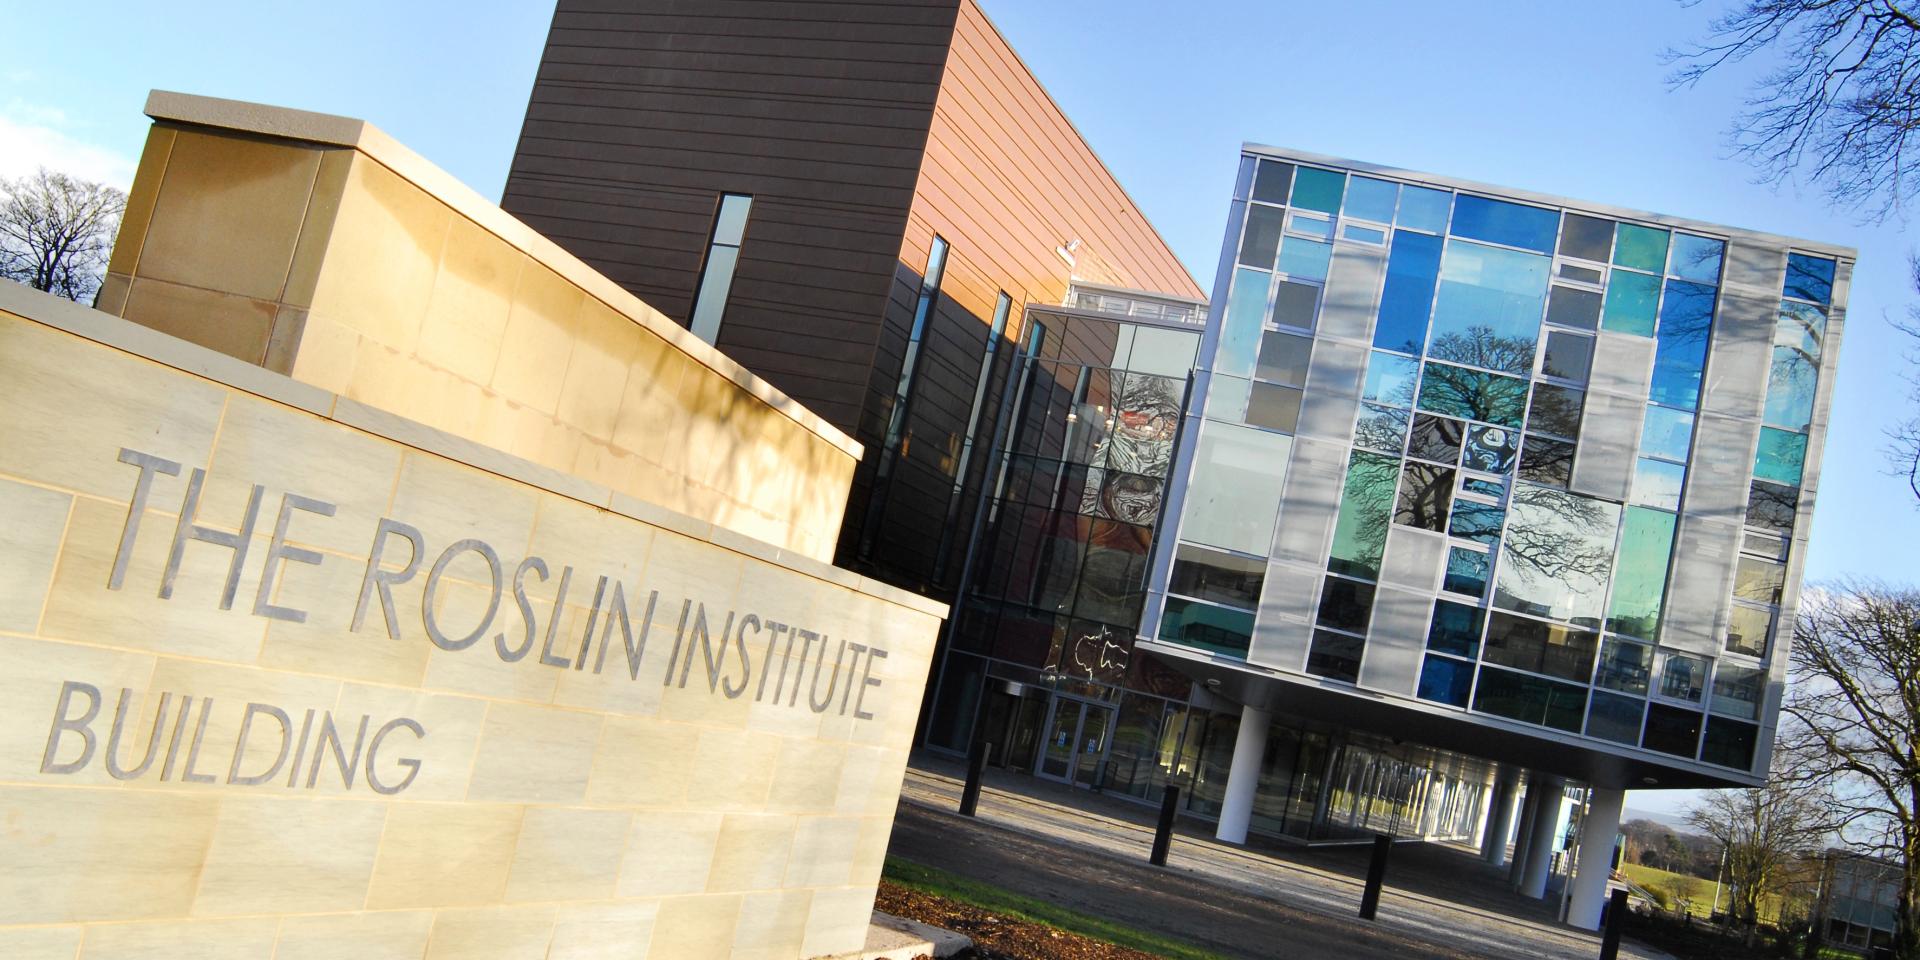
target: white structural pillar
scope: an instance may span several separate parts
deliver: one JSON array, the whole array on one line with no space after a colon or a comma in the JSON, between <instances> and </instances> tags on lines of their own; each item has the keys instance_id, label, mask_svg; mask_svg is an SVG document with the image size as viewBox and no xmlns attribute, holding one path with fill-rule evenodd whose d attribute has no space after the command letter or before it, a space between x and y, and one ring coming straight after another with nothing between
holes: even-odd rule
<instances>
[{"instance_id":1,"label":"white structural pillar","mask_svg":"<svg viewBox=\"0 0 1920 960\"><path fill-rule=\"evenodd\" d=\"M1528 793L1529 804L1533 807L1527 846L1517 893L1525 897L1543 900L1552 861L1554 831L1558 825L1563 794L1561 778L1542 774Z\"/></svg>"},{"instance_id":2,"label":"white structural pillar","mask_svg":"<svg viewBox=\"0 0 1920 960\"><path fill-rule=\"evenodd\" d=\"M1588 808L1580 826L1578 859L1572 882L1567 922L1579 929L1598 930L1607 895L1614 851L1624 799L1624 790L1594 787L1591 792Z\"/></svg>"},{"instance_id":3,"label":"white structural pillar","mask_svg":"<svg viewBox=\"0 0 1920 960\"><path fill-rule=\"evenodd\" d=\"M1247 706L1242 711L1215 838L1229 843L1242 844L1246 841L1271 721L1270 711Z\"/></svg>"},{"instance_id":4,"label":"white structural pillar","mask_svg":"<svg viewBox=\"0 0 1920 960\"><path fill-rule=\"evenodd\" d=\"M1517 889L1524 868L1528 845L1531 837L1533 817L1536 804L1538 775L1528 774L1524 796L1516 796L1517 828L1514 834L1512 858L1508 869L1508 883Z\"/></svg>"},{"instance_id":5,"label":"white structural pillar","mask_svg":"<svg viewBox=\"0 0 1920 960\"><path fill-rule=\"evenodd\" d=\"M1513 826L1512 821L1518 783L1518 770L1511 767L1505 767L1500 772L1493 786L1482 843L1482 853L1485 860L1495 867L1505 867L1508 861L1508 846Z\"/></svg>"}]
</instances>

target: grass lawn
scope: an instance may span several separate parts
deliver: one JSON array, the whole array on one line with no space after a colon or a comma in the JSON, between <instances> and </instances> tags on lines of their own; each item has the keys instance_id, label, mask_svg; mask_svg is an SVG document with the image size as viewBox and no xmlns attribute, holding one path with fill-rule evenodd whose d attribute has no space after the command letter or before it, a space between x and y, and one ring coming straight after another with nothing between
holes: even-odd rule
<instances>
[{"instance_id":1,"label":"grass lawn","mask_svg":"<svg viewBox=\"0 0 1920 960\"><path fill-rule=\"evenodd\" d=\"M1723 884L1717 904L1714 899L1714 881L1627 862L1622 868L1623 873L1635 883L1650 890L1659 889L1673 895L1691 899L1691 913L1697 917L1708 918L1716 908L1726 908L1731 893ZM1780 905L1778 896L1766 896L1761 899L1759 913L1761 922L1774 922L1777 918Z\"/></svg>"},{"instance_id":2,"label":"grass lawn","mask_svg":"<svg viewBox=\"0 0 1920 960\"><path fill-rule=\"evenodd\" d=\"M995 913L1052 927L1068 932L1176 960L1230 960L1223 955L1156 934L1064 908L1043 900L1026 896L940 870L890 856L885 861L882 878L904 887L967 904Z\"/></svg>"}]
</instances>

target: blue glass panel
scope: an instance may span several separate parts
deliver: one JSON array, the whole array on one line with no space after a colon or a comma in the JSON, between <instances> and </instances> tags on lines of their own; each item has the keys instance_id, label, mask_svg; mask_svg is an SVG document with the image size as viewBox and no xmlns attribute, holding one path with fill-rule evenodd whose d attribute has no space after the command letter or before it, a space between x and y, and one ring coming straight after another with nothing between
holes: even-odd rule
<instances>
[{"instance_id":1,"label":"blue glass panel","mask_svg":"<svg viewBox=\"0 0 1920 960\"><path fill-rule=\"evenodd\" d=\"M1484 544L1491 545L1499 539L1505 516L1504 508L1462 499L1454 504L1449 531L1454 536Z\"/></svg>"},{"instance_id":2,"label":"blue glass panel","mask_svg":"<svg viewBox=\"0 0 1920 960\"><path fill-rule=\"evenodd\" d=\"M1399 190L1398 184L1355 175L1349 178L1344 208L1346 216L1384 223L1392 222Z\"/></svg>"},{"instance_id":3,"label":"blue glass panel","mask_svg":"<svg viewBox=\"0 0 1920 960\"><path fill-rule=\"evenodd\" d=\"M1419 368L1419 362L1411 358L1373 350L1370 354L1363 394L1363 400L1401 407L1413 406L1415 383Z\"/></svg>"},{"instance_id":4,"label":"blue glass panel","mask_svg":"<svg viewBox=\"0 0 1920 960\"><path fill-rule=\"evenodd\" d=\"M1428 349L1430 357L1522 374L1531 373L1548 289L1551 260L1542 256L1455 240L1448 243L1443 259Z\"/></svg>"},{"instance_id":5,"label":"blue glass panel","mask_svg":"<svg viewBox=\"0 0 1920 960\"><path fill-rule=\"evenodd\" d=\"M1418 407L1426 411L1503 426L1516 430L1520 427L1528 396L1528 381L1512 377L1445 364L1431 362L1426 365L1419 392Z\"/></svg>"},{"instance_id":6,"label":"blue glass panel","mask_svg":"<svg viewBox=\"0 0 1920 960\"><path fill-rule=\"evenodd\" d=\"M1483 611L1477 607L1446 600L1436 600L1427 643L1429 649L1470 658L1476 655L1483 627Z\"/></svg>"},{"instance_id":7,"label":"blue glass panel","mask_svg":"<svg viewBox=\"0 0 1920 960\"><path fill-rule=\"evenodd\" d=\"M1346 176L1341 173L1309 167L1298 167L1295 175L1292 194L1293 207L1336 214L1340 211Z\"/></svg>"},{"instance_id":8,"label":"blue glass panel","mask_svg":"<svg viewBox=\"0 0 1920 960\"><path fill-rule=\"evenodd\" d=\"M1453 546L1450 550L1443 586L1448 591L1475 597L1484 597L1489 577L1490 563L1490 554Z\"/></svg>"},{"instance_id":9,"label":"blue glass panel","mask_svg":"<svg viewBox=\"0 0 1920 960\"><path fill-rule=\"evenodd\" d=\"M1652 402L1693 411L1697 405L1710 336L1716 288L1686 281L1667 281L1665 297L1661 306L1651 390Z\"/></svg>"},{"instance_id":10,"label":"blue glass panel","mask_svg":"<svg viewBox=\"0 0 1920 960\"><path fill-rule=\"evenodd\" d=\"M1694 419L1692 415L1686 412L1657 406L1649 406L1645 416L1640 448L1644 455L1681 462L1685 462L1688 458Z\"/></svg>"},{"instance_id":11,"label":"blue glass panel","mask_svg":"<svg viewBox=\"0 0 1920 960\"><path fill-rule=\"evenodd\" d=\"M1632 486L1631 499L1633 503L1669 510L1678 510L1680 497L1685 477L1686 468L1678 463L1642 458L1637 463Z\"/></svg>"},{"instance_id":12,"label":"blue glass panel","mask_svg":"<svg viewBox=\"0 0 1920 960\"><path fill-rule=\"evenodd\" d=\"M1821 309L1809 305L1785 301L1782 306L1776 330L1764 416L1765 423L1804 432L1809 427L1814 403L1825 318Z\"/></svg>"},{"instance_id":13,"label":"blue glass panel","mask_svg":"<svg viewBox=\"0 0 1920 960\"><path fill-rule=\"evenodd\" d=\"M1806 435L1788 432L1769 427L1762 427L1760 436L1753 474L1756 478L1796 486L1801 482L1807 442Z\"/></svg>"},{"instance_id":14,"label":"blue glass panel","mask_svg":"<svg viewBox=\"0 0 1920 960\"><path fill-rule=\"evenodd\" d=\"M1387 231L1380 229L1366 227L1353 223L1349 223L1342 227L1342 235L1345 239L1377 246L1384 246L1387 241Z\"/></svg>"},{"instance_id":15,"label":"blue glass panel","mask_svg":"<svg viewBox=\"0 0 1920 960\"><path fill-rule=\"evenodd\" d=\"M1673 276L1710 284L1718 284L1725 245L1721 240L1684 234L1674 234L1669 257L1668 273Z\"/></svg>"},{"instance_id":16,"label":"blue glass panel","mask_svg":"<svg viewBox=\"0 0 1920 960\"><path fill-rule=\"evenodd\" d=\"M1373 346L1418 356L1426 340L1429 320L1441 261L1443 242L1441 238L1397 229L1393 237L1373 341Z\"/></svg>"},{"instance_id":17,"label":"blue glass panel","mask_svg":"<svg viewBox=\"0 0 1920 960\"><path fill-rule=\"evenodd\" d=\"M1244 378L1251 377L1255 366L1264 323L1264 317L1271 278L1269 274L1245 268L1236 268L1215 364L1217 373Z\"/></svg>"},{"instance_id":18,"label":"blue glass panel","mask_svg":"<svg viewBox=\"0 0 1920 960\"><path fill-rule=\"evenodd\" d=\"M1446 230L1453 196L1450 192L1421 187L1407 185L1402 187L1396 224L1402 227L1435 233L1442 233Z\"/></svg>"},{"instance_id":19,"label":"blue glass panel","mask_svg":"<svg viewBox=\"0 0 1920 960\"><path fill-rule=\"evenodd\" d=\"M1333 234L1333 221L1329 217L1297 211L1288 226L1290 231L1329 241Z\"/></svg>"},{"instance_id":20,"label":"blue glass panel","mask_svg":"<svg viewBox=\"0 0 1920 960\"><path fill-rule=\"evenodd\" d=\"M1795 253L1789 254L1784 296L1825 304L1830 303L1836 264L1833 260Z\"/></svg>"},{"instance_id":21,"label":"blue glass panel","mask_svg":"<svg viewBox=\"0 0 1920 960\"><path fill-rule=\"evenodd\" d=\"M1462 707L1466 705L1470 694L1474 670L1473 664L1444 657L1430 655L1426 658L1416 695L1422 699Z\"/></svg>"},{"instance_id":22,"label":"blue glass panel","mask_svg":"<svg viewBox=\"0 0 1920 960\"><path fill-rule=\"evenodd\" d=\"M1332 247L1330 243L1311 240L1295 236L1287 236L1281 246L1278 269L1293 278L1324 281L1327 276Z\"/></svg>"},{"instance_id":23,"label":"blue glass panel","mask_svg":"<svg viewBox=\"0 0 1920 960\"><path fill-rule=\"evenodd\" d=\"M1462 194L1455 198L1451 231L1455 235L1533 250L1546 254L1554 253L1560 219L1557 211Z\"/></svg>"}]
</instances>

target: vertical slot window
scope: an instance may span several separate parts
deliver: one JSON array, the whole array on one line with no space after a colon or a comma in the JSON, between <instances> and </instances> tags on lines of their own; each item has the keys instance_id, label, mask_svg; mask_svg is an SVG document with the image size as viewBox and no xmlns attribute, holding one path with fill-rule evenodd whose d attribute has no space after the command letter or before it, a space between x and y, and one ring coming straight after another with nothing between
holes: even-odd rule
<instances>
[{"instance_id":1,"label":"vertical slot window","mask_svg":"<svg viewBox=\"0 0 1920 960\"><path fill-rule=\"evenodd\" d=\"M689 318L689 327L694 334L709 343L715 343L726 306L752 201L752 196L740 194L723 194L717 210L709 247Z\"/></svg>"}]
</instances>

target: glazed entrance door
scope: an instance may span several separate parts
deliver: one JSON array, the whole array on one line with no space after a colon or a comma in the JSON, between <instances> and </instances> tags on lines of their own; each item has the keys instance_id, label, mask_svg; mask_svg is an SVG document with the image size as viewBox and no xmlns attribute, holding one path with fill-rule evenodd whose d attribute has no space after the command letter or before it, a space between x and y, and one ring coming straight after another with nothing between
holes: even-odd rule
<instances>
[{"instance_id":1,"label":"glazed entrance door","mask_svg":"<svg viewBox=\"0 0 1920 960\"><path fill-rule=\"evenodd\" d=\"M1047 778L1084 786L1094 786L1110 743L1114 711L1112 707L1102 704L1056 697L1047 729L1047 736L1037 774Z\"/></svg>"}]
</instances>

